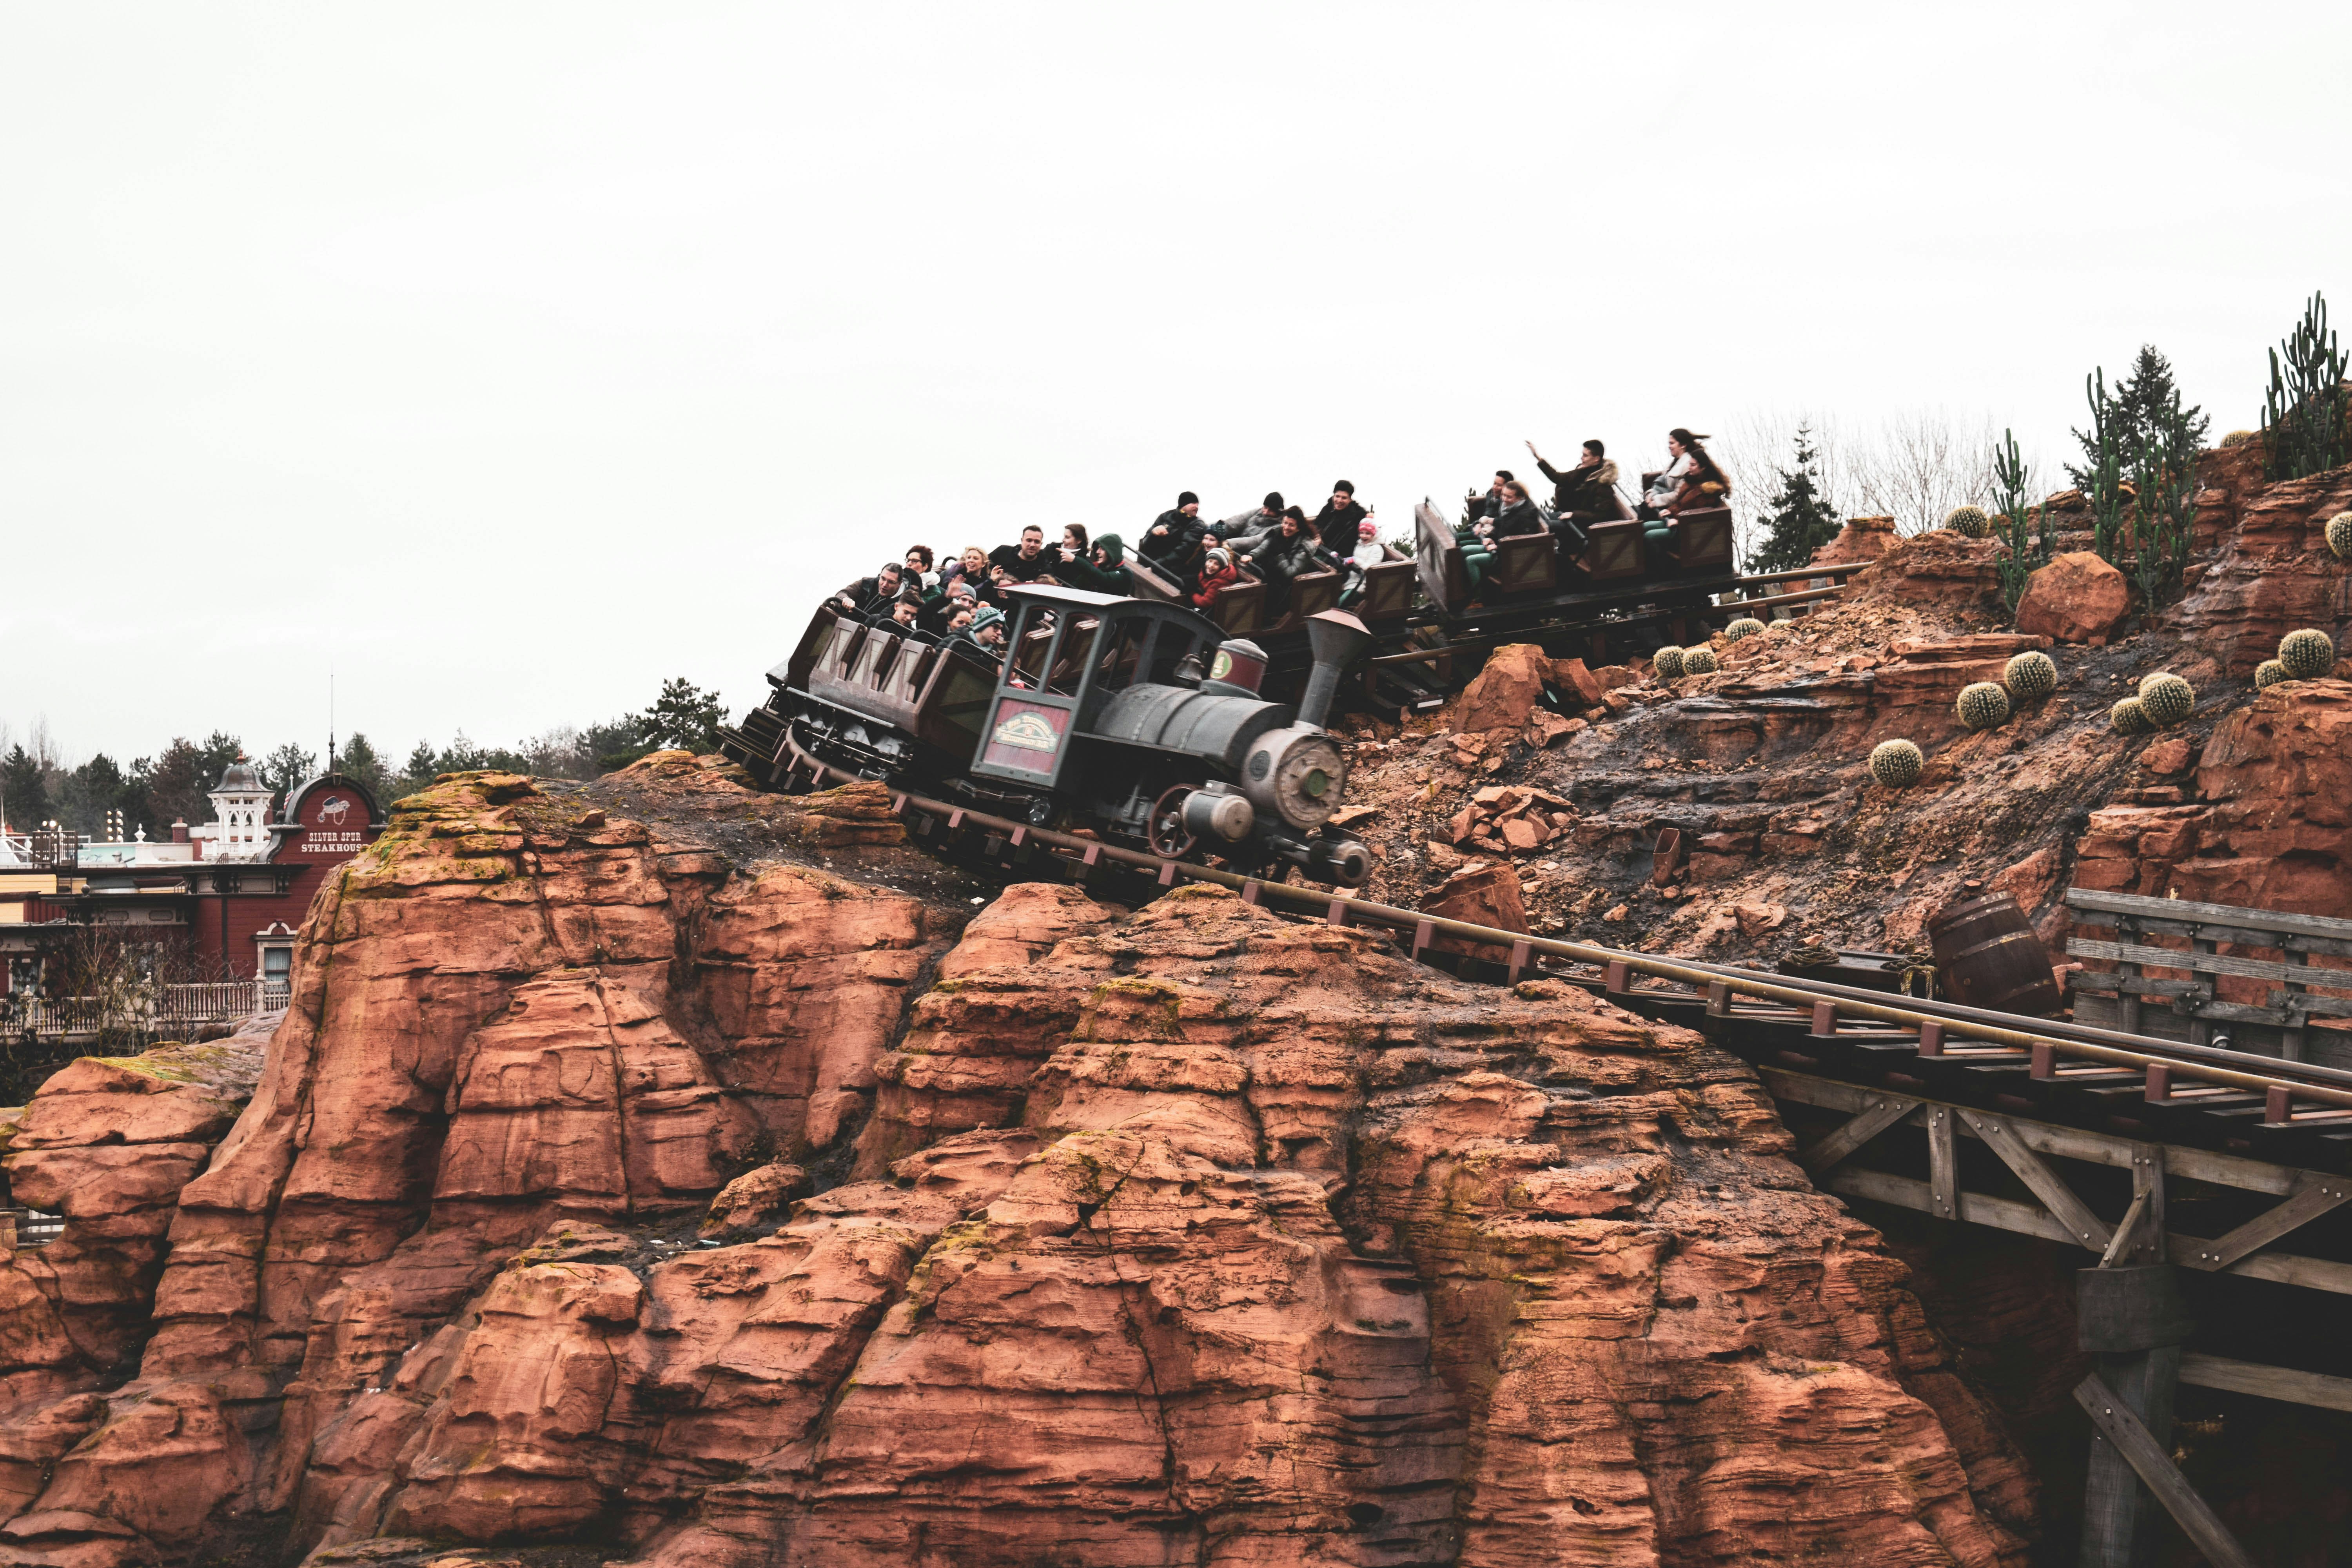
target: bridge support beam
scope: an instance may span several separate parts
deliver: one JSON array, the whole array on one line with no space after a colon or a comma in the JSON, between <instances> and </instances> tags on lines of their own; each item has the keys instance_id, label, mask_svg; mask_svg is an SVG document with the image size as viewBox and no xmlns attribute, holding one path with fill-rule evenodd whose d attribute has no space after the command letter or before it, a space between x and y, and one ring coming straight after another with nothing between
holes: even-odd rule
<instances>
[{"instance_id":1,"label":"bridge support beam","mask_svg":"<svg viewBox=\"0 0 2352 1568\"><path fill-rule=\"evenodd\" d=\"M2160 1454L2168 1452L2183 1344L2193 1327L2172 1266L2150 1264L2083 1269L2077 1275L2078 1342L2082 1349L2097 1355L2097 1378L2112 1403L2128 1410ZM2081 1561L2084 1568L2143 1568L2155 1562L2158 1498L2142 1483L2130 1457L2104 1426L2095 1422L2086 1491ZM2187 1488L2175 1470L2171 1479Z\"/></svg>"}]
</instances>

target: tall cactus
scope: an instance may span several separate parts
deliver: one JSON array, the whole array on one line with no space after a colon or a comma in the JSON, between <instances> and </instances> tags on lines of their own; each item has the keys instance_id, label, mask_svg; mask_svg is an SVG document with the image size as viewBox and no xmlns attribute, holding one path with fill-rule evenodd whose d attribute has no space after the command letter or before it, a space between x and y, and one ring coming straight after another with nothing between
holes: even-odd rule
<instances>
[{"instance_id":1,"label":"tall cactus","mask_svg":"<svg viewBox=\"0 0 2352 1568\"><path fill-rule=\"evenodd\" d=\"M2088 499L2092 506L2095 552L2110 565L2121 566L2120 553L2124 508L2122 474L2126 457L2122 437L2122 412L2105 388L2102 367L2084 381L2092 418L2088 455L2094 458L2089 473Z\"/></svg>"},{"instance_id":2,"label":"tall cactus","mask_svg":"<svg viewBox=\"0 0 2352 1568\"><path fill-rule=\"evenodd\" d=\"M2008 549L1998 561L2003 596L2008 609L2013 614L2033 572L2047 564L2055 554L2054 531L2046 509L2029 508L2028 473L2012 430L2005 429L2003 443L1994 453L1992 467L2000 514L1992 526ZM2028 510L2035 511L2039 523L2038 532L2029 532Z\"/></svg>"},{"instance_id":3,"label":"tall cactus","mask_svg":"<svg viewBox=\"0 0 2352 1568\"><path fill-rule=\"evenodd\" d=\"M2352 437L2347 437L2347 419L2352 416L2352 399L2345 386L2347 359L2327 321L2324 295L2313 294L2301 322L2269 356L2270 374L2263 422L2270 479L2275 481L2302 478L2340 466L2352 457Z\"/></svg>"},{"instance_id":4,"label":"tall cactus","mask_svg":"<svg viewBox=\"0 0 2352 1568\"><path fill-rule=\"evenodd\" d=\"M2198 449L2191 411L2183 407L2177 386L2171 393L2169 406L2154 409L2143 441L2133 455L2134 490L2132 572L2144 607L2150 612L2177 596L2193 544Z\"/></svg>"}]
</instances>

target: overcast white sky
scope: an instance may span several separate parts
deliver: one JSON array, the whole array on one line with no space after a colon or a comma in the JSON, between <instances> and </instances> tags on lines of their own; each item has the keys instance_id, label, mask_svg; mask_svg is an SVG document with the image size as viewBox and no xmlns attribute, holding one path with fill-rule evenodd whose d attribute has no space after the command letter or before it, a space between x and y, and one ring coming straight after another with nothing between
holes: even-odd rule
<instances>
[{"instance_id":1,"label":"overcast white sky","mask_svg":"<svg viewBox=\"0 0 2352 1568\"><path fill-rule=\"evenodd\" d=\"M329 661L339 670L339 722L401 755L420 737L499 742L643 706L671 674L751 704L819 595L910 543L997 543L1026 519L1134 533L1186 487L1225 513L1276 488L1307 501L1344 475L1391 525L1538 444L1558 458L1595 434L1638 468L1675 423L1707 430L1760 406L1827 410L1852 423L1927 405L1995 419L2054 461L2089 370L2155 340L2221 430L2256 422L2264 359L2316 287L2352 319L2352 142L2340 87L2352 65L2352 5L0 5L0 722L46 718L69 754L154 752L173 732L322 742Z\"/></svg>"}]
</instances>

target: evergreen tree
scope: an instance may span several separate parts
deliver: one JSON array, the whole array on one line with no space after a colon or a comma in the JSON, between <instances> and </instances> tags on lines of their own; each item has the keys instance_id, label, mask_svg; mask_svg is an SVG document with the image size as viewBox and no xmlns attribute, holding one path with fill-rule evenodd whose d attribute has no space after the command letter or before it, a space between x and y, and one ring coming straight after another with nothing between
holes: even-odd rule
<instances>
[{"instance_id":1,"label":"evergreen tree","mask_svg":"<svg viewBox=\"0 0 2352 1568\"><path fill-rule=\"evenodd\" d=\"M420 740L412 751L392 789L395 795L413 794L432 784L441 769L438 757L428 742Z\"/></svg>"},{"instance_id":2,"label":"evergreen tree","mask_svg":"<svg viewBox=\"0 0 2352 1568\"><path fill-rule=\"evenodd\" d=\"M269 753L259 768L264 783L281 796L288 795L315 773L316 755L300 748L297 743L289 742Z\"/></svg>"},{"instance_id":3,"label":"evergreen tree","mask_svg":"<svg viewBox=\"0 0 2352 1568\"><path fill-rule=\"evenodd\" d=\"M127 782L131 798L122 806L133 828L144 824L152 838L169 838L169 826L175 819L194 826L210 820L210 805L207 796L242 749L236 737L215 731L200 745L176 736L155 759L136 759Z\"/></svg>"},{"instance_id":4,"label":"evergreen tree","mask_svg":"<svg viewBox=\"0 0 2352 1568\"><path fill-rule=\"evenodd\" d=\"M683 748L700 754L718 751L718 729L725 721L726 713L717 691L703 692L683 677L666 680L655 703L643 714L645 738L652 749Z\"/></svg>"},{"instance_id":5,"label":"evergreen tree","mask_svg":"<svg viewBox=\"0 0 2352 1568\"><path fill-rule=\"evenodd\" d=\"M656 748L648 736L646 721L638 714L625 714L609 722L590 725L582 734L580 746L593 766L588 776L618 770Z\"/></svg>"},{"instance_id":6,"label":"evergreen tree","mask_svg":"<svg viewBox=\"0 0 2352 1568\"><path fill-rule=\"evenodd\" d=\"M2175 423L2183 423L2192 449L2202 446L2210 420L2197 405L2183 405L2168 359L2152 344L2142 344L2130 374L2116 385L2108 406L2107 431L2116 449L2121 469L2128 473L2154 447L2173 446L2177 435ZM2085 467L2065 466L2071 483L2087 492L2095 485L2099 461L2097 431L2072 431L2083 449Z\"/></svg>"},{"instance_id":7,"label":"evergreen tree","mask_svg":"<svg viewBox=\"0 0 2352 1568\"><path fill-rule=\"evenodd\" d=\"M51 808L40 763L20 743L13 747L0 765L0 811L11 830L19 833L29 833L51 816Z\"/></svg>"},{"instance_id":8,"label":"evergreen tree","mask_svg":"<svg viewBox=\"0 0 2352 1568\"><path fill-rule=\"evenodd\" d=\"M1780 491L1766 501L1775 511L1761 521L1768 531L1765 540L1750 553L1747 569L1752 573L1795 569L1808 564L1815 552L1835 537L1843 525L1828 498L1822 493L1818 455L1808 426L1801 425L1795 436L1794 468L1780 471Z\"/></svg>"},{"instance_id":9,"label":"evergreen tree","mask_svg":"<svg viewBox=\"0 0 2352 1568\"><path fill-rule=\"evenodd\" d=\"M338 771L357 781L373 795L381 808L390 805L392 779L385 765L363 733L355 731L345 742L335 760Z\"/></svg>"},{"instance_id":10,"label":"evergreen tree","mask_svg":"<svg viewBox=\"0 0 2352 1568\"><path fill-rule=\"evenodd\" d=\"M125 814L125 835L131 834L140 824L138 814L145 800L142 793L105 753L98 753L67 775L56 797L56 816L65 827L95 838L102 837L108 812L119 810Z\"/></svg>"}]
</instances>

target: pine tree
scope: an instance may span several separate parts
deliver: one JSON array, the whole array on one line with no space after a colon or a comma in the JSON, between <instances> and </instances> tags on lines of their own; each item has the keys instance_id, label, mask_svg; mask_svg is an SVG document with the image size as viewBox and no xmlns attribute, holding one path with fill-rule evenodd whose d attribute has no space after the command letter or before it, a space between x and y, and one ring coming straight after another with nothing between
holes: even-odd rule
<instances>
[{"instance_id":1,"label":"pine tree","mask_svg":"<svg viewBox=\"0 0 2352 1568\"><path fill-rule=\"evenodd\" d=\"M400 777L394 786L395 793L403 795L415 793L432 784L441 769L438 757L428 741L420 740L403 766Z\"/></svg>"},{"instance_id":2,"label":"pine tree","mask_svg":"<svg viewBox=\"0 0 2352 1568\"><path fill-rule=\"evenodd\" d=\"M1780 490L1765 503L1774 509L1773 514L1761 520L1769 532L1761 544L1750 552L1747 569L1752 573L1795 569L1809 564L1815 552L1835 537L1843 525L1828 498L1822 493L1818 455L1808 426L1801 425L1795 436L1794 468L1780 471Z\"/></svg>"},{"instance_id":3,"label":"pine tree","mask_svg":"<svg viewBox=\"0 0 2352 1568\"><path fill-rule=\"evenodd\" d=\"M143 805L143 795L105 752L100 752L68 774L56 798L55 816L64 826L96 838L104 831L108 812L121 809L126 816L125 833L135 827L137 809Z\"/></svg>"},{"instance_id":4,"label":"pine tree","mask_svg":"<svg viewBox=\"0 0 2352 1568\"><path fill-rule=\"evenodd\" d=\"M687 749L701 754L718 751L718 727L725 721L726 713L717 691L703 692L683 677L666 680L655 703L643 714L647 738L656 747Z\"/></svg>"},{"instance_id":5,"label":"pine tree","mask_svg":"<svg viewBox=\"0 0 2352 1568\"><path fill-rule=\"evenodd\" d=\"M2130 374L2116 385L2108 406L2107 428L2122 471L2128 473L2153 447L2173 444L2175 421L2183 421L2192 448L2201 446L2210 427L2210 418L2196 405L2183 406L2169 360L2152 344L2141 345ZM2096 431L2072 431L2083 449L2086 467L2065 467L2072 484L2088 492L2095 483L2100 456Z\"/></svg>"},{"instance_id":6,"label":"pine tree","mask_svg":"<svg viewBox=\"0 0 2352 1568\"><path fill-rule=\"evenodd\" d=\"M0 812L11 830L19 833L30 833L52 815L40 763L18 743L0 764Z\"/></svg>"},{"instance_id":7,"label":"pine tree","mask_svg":"<svg viewBox=\"0 0 2352 1568\"><path fill-rule=\"evenodd\" d=\"M338 771L359 783L374 797L380 809L389 805L392 780L385 765L363 732L354 731L341 746L335 759Z\"/></svg>"},{"instance_id":8,"label":"pine tree","mask_svg":"<svg viewBox=\"0 0 2352 1568\"><path fill-rule=\"evenodd\" d=\"M311 775L315 768L316 756L290 741L271 752L259 766L264 784L282 795L287 795Z\"/></svg>"}]
</instances>

